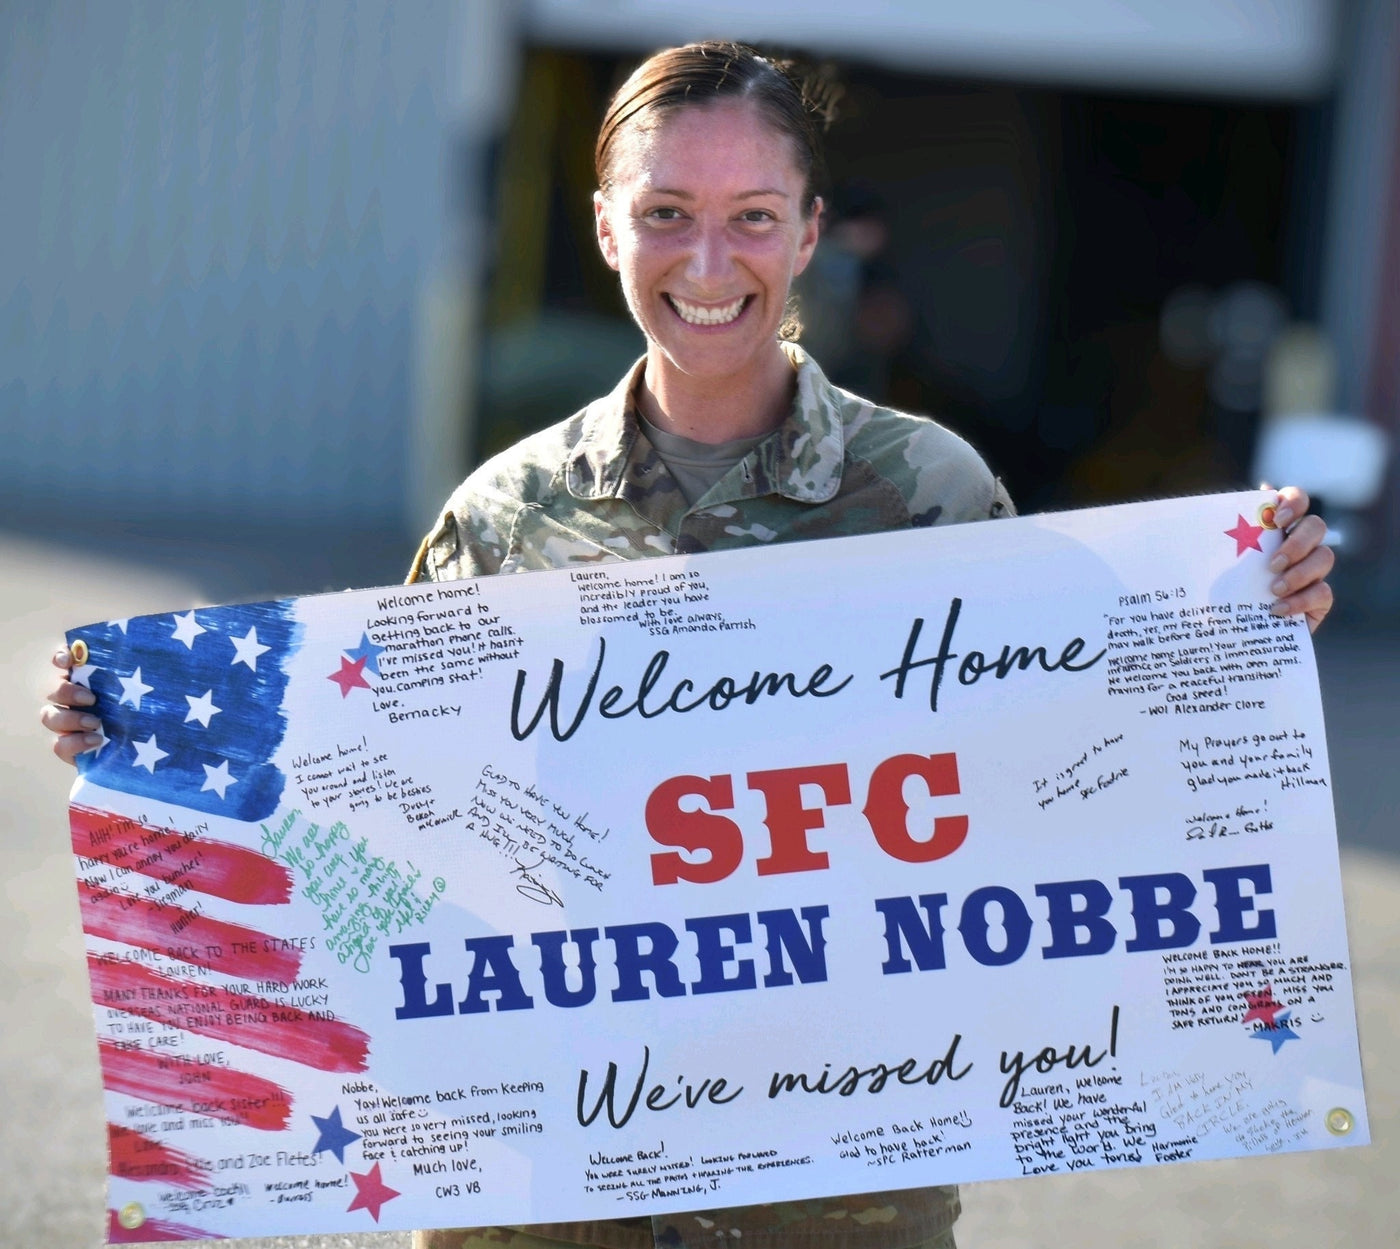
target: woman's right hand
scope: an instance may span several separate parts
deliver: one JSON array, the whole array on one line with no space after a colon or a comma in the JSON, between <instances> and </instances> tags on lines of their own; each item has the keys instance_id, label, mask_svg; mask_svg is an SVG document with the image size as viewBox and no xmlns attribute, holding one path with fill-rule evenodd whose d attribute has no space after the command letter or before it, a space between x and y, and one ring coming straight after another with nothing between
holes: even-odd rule
<instances>
[{"instance_id":1,"label":"woman's right hand","mask_svg":"<svg viewBox=\"0 0 1400 1249\"><path fill-rule=\"evenodd\" d=\"M65 647L54 654L52 661L58 673L54 687L47 696L48 704L40 713L41 724L57 735L53 745L53 752L67 763L74 764L78 755L102 744L101 719L87 711L97 700L91 689L71 681L72 655Z\"/></svg>"}]
</instances>

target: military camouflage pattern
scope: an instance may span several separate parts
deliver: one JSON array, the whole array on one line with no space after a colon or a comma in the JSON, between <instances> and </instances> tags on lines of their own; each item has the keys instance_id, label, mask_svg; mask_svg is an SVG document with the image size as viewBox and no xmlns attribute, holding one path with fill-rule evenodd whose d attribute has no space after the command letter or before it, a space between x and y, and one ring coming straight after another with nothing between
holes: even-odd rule
<instances>
[{"instance_id":1,"label":"military camouflage pattern","mask_svg":"<svg viewBox=\"0 0 1400 1249\"><path fill-rule=\"evenodd\" d=\"M812 1226L806 1217L796 1217L767 1234L755 1235L725 1220L718 1221L701 1214L656 1218L654 1235L648 1219L627 1219L608 1224L579 1225L607 1230L603 1238L589 1243L608 1249L649 1249L653 1244L664 1249L709 1249L717 1243L736 1242L740 1246L759 1242L773 1249L830 1249L844 1242L850 1225L841 1226L845 1220L879 1221L893 1206L866 1206L861 1203L878 1200L877 1195L861 1199L844 1199L852 1208L836 1210L834 1202L824 1203L823 1221ZM569 1227L519 1228L498 1227L471 1229L443 1229L415 1233L413 1249L483 1249L505 1245L518 1249L558 1249L578 1243L538 1234L543 1231L568 1232ZM956 1249L953 1230L949 1227L917 1241L899 1240L902 1249ZM693 1225L688 1240L676 1225L688 1223ZM819 1203L788 1203L782 1208L789 1209ZM893 1201L910 1194L883 1194ZM754 1208L777 1211L779 1206Z\"/></svg>"},{"instance_id":2,"label":"military camouflage pattern","mask_svg":"<svg viewBox=\"0 0 1400 1249\"><path fill-rule=\"evenodd\" d=\"M797 347L784 344L797 372L797 395L787 420L690 507L641 429L633 400L642 361L610 393L558 425L525 439L476 470L449 500L438 525L421 546L409 580L444 580L488 574L584 565L610 561L978 520L1014 513L1009 498L974 450L955 434L926 419L881 408L831 385L816 364Z\"/></svg>"},{"instance_id":3,"label":"military camouflage pattern","mask_svg":"<svg viewBox=\"0 0 1400 1249\"><path fill-rule=\"evenodd\" d=\"M882 408L831 385L814 361L794 345L784 344L797 374L797 393L788 419L690 507L639 424L633 397L645 362L639 361L613 391L567 420L521 441L474 472L450 498L437 527L423 540L408 581L470 577L963 522L1015 514L1010 499L975 451L963 440L930 420ZM518 1228L453 1229L418 1233L414 1249L482 1249L495 1244L521 1249L556 1249L559 1244L621 1249L692 1249L737 1241L748 1249L954 1249L952 1229L960 1210L957 1188L945 1186L660 1216Z\"/></svg>"}]
</instances>

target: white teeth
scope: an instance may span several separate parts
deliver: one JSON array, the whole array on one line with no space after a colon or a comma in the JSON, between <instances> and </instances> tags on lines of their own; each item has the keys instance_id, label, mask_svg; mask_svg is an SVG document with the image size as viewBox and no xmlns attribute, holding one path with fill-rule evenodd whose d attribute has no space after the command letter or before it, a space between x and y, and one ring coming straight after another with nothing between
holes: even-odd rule
<instances>
[{"instance_id":1,"label":"white teeth","mask_svg":"<svg viewBox=\"0 0 1400 1249\"><path fill-rule=\"evenodd\" d=\"M673 296L667 295L671 304L681 318L690 324L703 325L715 325L729 323L736 319L742 311L747 297L740 297L729 304L716 308L708 308L687 303Z\"/></svg>"}]
</instances>

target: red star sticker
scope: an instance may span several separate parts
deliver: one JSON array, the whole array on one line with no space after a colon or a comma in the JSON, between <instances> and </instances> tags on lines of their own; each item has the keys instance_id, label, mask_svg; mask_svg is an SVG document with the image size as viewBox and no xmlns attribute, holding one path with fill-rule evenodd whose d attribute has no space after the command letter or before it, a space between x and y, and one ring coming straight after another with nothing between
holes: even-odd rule
<instances>
[{"instance_id":1,"label":"red star sticker","mask_svg":"<svg viewBox=\"0 0 1400 1249\"><path fill-rule=\"evenodd\" d=\"M1237 527L1223 532L1235 540L1237 547L1237 557L1251 549L1262 551L1259 539L1264 531L1262 526L1251 525L1242 515L1238 515Z\"/></svg>"},{"instance_id":2,"label":"red star sticker","mask_svg":"<svg viewBox=\"0 0 1400 1249\"><path fill-rule=\"evenodd\" d=\"M342 697L347 697L352 688L372 688L362 675L368 656L363 656L353 661L345 657L341 658L341 669L337 672L329 675L328 679L340 685Z\"/></svg>"},{"instance_id":3,"label":"red star sticker","mask_svg":"<svg viewBox=\"0 0 1400 1249\"><path fill-rule=\"evenodd\" d=\"M1244 993L1249 1009L1240 1022L1248 1023L1253 1019L1259 1019L1269 1028L1275 1027L1277 1014L1286 1008L1274 999L1271 986L1267 984L1261 993Z\"/></svg>"},{"instance_id":4,"label":"red star sticker","mask_svg":"<svg viewBox=\"0 0 1400 1249\"><path fill-rule=\"evenodd\" d=\"M377 1161L368 1173L362 1174L353 1172L349 1173L357 1188L357 1194L347 1209L347 1213L358 1209L366 1209L377 1224L379 1220L380 1210L383 1205L402 1194L383 1184L380 1165Z\"/></svg>"}]
</instances>

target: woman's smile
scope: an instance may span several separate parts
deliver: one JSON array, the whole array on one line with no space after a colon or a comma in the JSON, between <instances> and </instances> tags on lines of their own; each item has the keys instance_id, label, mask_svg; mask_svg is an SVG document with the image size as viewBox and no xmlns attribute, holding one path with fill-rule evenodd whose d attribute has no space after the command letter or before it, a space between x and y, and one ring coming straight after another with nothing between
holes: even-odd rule
<instances>
[{"instance_id":1,"label":"woman's smile","mask_svg":"<svg viewBox=\"0 0 1400 1249\"><path fill-rule=\"evenodd\" d=\"M726 326L737 320L745 310L751 296L741 296L728 303L719 305L694 303L668 293L665 297L679 317L690 325L703 327Z\"/></svg>"}]
</instances>

